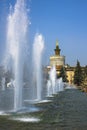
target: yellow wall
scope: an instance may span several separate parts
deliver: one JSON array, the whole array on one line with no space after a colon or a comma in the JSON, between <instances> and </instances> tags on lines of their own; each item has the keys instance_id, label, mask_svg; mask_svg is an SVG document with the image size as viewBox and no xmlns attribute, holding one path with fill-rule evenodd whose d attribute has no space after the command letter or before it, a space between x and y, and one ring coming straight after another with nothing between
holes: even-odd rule
<instances>
[{"instance_id":1,"label":"yellow wall","mask_svg":"<svg viewBox=\"0 0 87 130\"><path fill-rule=\"evenodd\" d=\"M72 84L74 79L74 70L66 70L67 79L70 84ZM61 73L59 72L61 71L57 71L57 74Z\"/></svg>"},{"instance_id":2,"label":"yellow wall","mask_svg":"<svg viewBox=\"0 0 87 130\"><path fill-rule=\"evenodd\" d=\"M67 78L70 84L72 84L74 79L74 70L66 70Z\"/></svg>"}]
</instances>

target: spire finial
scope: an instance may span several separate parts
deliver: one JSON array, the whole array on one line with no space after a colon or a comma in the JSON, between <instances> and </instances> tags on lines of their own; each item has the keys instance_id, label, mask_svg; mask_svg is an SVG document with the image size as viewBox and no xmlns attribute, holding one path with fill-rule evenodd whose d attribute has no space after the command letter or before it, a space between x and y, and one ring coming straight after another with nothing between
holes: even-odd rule
<instances>
[{"instance_id":1,"label":"spire finial","mask_svg":"<svg viewBox=\"0 0 87 130\"><path fill-rule=\"evenodd\" d=\"M58 43L58 38L56 41L56 46L60 45Z\"/></svg>"}]
</instances>

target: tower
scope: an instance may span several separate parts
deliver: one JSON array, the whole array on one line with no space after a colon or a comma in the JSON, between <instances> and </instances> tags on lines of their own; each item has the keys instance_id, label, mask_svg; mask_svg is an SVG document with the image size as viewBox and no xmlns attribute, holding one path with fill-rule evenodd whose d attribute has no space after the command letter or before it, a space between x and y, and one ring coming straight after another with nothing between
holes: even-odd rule
<instances>
[{"instance_id":1,"label":"tower","mask_svg":"<svg viewBox=\"0 0 87 130\"><path fill-rule=\"evenodd\" d=\"M60 50L58 43L58 39L56 42L56 48L54 49L55 53L55 55L59 55L60 57L60 53L61 49Z\"/></svg>"},{"instance_id":2,"label":"tower","mask_svg":"<svg viewBox=\"0 0 87 130\"><path fill-rule=\"evenodd\" d=\"M50 66L56 66L56 68L60 68L65 65L65 56L61 56L60 54L61 48L60 50L58 43L58 39L56 42L56 48L54 49L55 53L54 55L50 56Z\"/></svg>"}]
</instances>

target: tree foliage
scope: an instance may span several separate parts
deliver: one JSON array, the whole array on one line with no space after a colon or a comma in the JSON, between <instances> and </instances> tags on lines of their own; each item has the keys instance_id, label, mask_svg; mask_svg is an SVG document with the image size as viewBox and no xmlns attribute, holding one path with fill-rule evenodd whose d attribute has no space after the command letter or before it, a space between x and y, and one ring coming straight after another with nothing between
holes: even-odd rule
<instances>
[{"instance_id":1,"label":"tree foliage","mask_svg":"<svg viewBox=\"0 0 87 130\"><path fill-rule=\"evenodd\" d=\"M75 70L74 77L74 84L78 85L79 86L80 86L83 80L83 74L82 69L80 65L80 62L78 60L77 63Z\"/></svg>"},{"instance_id":2,"label":"tree foliage","mask_svg":"<svg viewBox=\"0 0 87 130\"><path fill-rule=\"evenodd\" d=\"M63 82L67 82L68 81L67 78L65 67L62 67L60 71L59 77L62 77L63 81Z\"/></svg>"},{"instance_id":3,"label":"tree foliage","mask_svg":"<svg viewBox=\"0 0 87 130\"><path fill-rule=\"evenodd\" d=\"M84 76L87 77L87 64L84 69Z\"/></svg>"}]
</instances>

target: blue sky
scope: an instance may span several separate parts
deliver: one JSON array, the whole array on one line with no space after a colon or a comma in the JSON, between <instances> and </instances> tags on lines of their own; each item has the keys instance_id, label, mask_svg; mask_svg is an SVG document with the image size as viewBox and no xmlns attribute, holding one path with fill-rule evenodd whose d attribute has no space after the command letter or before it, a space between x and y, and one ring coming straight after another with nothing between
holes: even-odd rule
<instances>
[{"instance_id":1,"label":"blue sky","mask_svg":"<svg viewBox=\"0 0 87 130\"><path fill-rule=\"evenodd\" d=\"M49 56L54 54L54 51L56 39L58 39L60 48L61 48L61 55L65 55L66 57L66 63L67 63L73 66L76 65L77 59L79 60L82 66L85 65L87 65L87 57L86 59L87 51L87 0L26 0L27 2L27 7L30 8L29 17L31 24L29 28L29 44L33 44L33 42L34 36L37 31L43 35L45 40L45 49L44 54L45 64L49 64ZM4 53L6 40L5 41L6 33L6 19L9 12L9 6L10 4L14 5L16 1L17 0L0 0L0 60Z\"/></svg>"}]
</instances>

